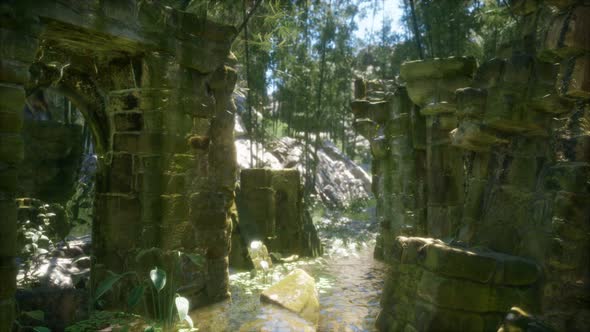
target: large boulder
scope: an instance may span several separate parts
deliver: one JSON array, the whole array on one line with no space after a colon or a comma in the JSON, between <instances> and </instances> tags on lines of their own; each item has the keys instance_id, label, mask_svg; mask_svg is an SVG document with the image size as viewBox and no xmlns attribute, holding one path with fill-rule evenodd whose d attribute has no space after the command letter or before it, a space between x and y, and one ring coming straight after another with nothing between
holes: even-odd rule
<instances>
[{"instance_id":1,"label":"large boulder","mask_svg":"<svg viewBox=\"0 0 590 332\"><path fill-rule=\"evenodd\" d=\"M319 300L314 279L304 271L300 269L296 269L277 283L273 285L261 293L261 301L275 305L297 314L302 318L317 326L319 321Z\"/></svg>"}]
</instances>

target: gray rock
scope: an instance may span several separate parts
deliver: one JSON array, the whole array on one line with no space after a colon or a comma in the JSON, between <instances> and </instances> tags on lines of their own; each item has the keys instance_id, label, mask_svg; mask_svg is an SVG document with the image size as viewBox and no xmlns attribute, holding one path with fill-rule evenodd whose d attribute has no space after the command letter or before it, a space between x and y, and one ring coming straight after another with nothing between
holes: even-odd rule
<instances>
[{"instance_id":1,"label":"gray rock","mask_svg":"<svg viewBox=\"0 0 590 332\"><path fill-rule=\"evenodd\" d=\"M327 206L346 207L355 201L368 199L371 194L371 177L363 168L356 164L341 151L330 140L324 140L318 150L318 165L316 171L316 177L315 192ZM267 148L255 143L252 148L255 156L251 157L251 150L250 139L240 138L235 141L237 153L238 165L241 169L251 168L250 161L254 162L253 167L267 167L272 169L295 168L304 174L304 145L292 137L284 137L270 143ZM309 158L313 158L310 152Z\"/></svg>"}]
</instances>

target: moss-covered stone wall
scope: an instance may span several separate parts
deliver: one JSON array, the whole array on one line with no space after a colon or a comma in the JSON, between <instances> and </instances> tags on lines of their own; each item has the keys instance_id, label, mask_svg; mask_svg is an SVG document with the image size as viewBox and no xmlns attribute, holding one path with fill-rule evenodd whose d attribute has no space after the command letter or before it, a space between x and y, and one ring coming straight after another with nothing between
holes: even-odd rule
<instances>
[{"instance_id":1,"label":"moss-covered stone wall","mask_svg":"<svg viewBox=\"0 0 590 332\"><path fill-rule=\"evenodd\" d=\"M110 0L100 1L9 1L0 2L0 238L0 330L9 331L13 316L15 281L16 206L14 200L18 188L17 172L25 150L22 129L25 95L39 88L50 87L69 98L83 114L92 131L99 159L93 232L92 278L94 286L104 277L107 270L118 272L136 270L142 275L157 264L166 267L165 251L180 250L205 256L203 267L182 263L182 277L177 277L182 292L196 305L228 297L229 208L233 204L236 167L233 139L234 106L230 97L236 79L235 62L229 51L232 37L236 34L234 27L222 26L176 10L159 1ZM165 252L161 255L144 255L138 261L137 254L157 246Z\"/></svg>"},{"instance_id":2,"label":"moss-covered stone wall","mask_svg":"<svg viewBox=\"0 0 590 332\"><path fill-rule=\"evenodd\" d=\"M355 127L371 141L373 161L373 190L377 198L377 213L381 226L375 255L391 263L391 269L382 298L383 309L377 323L382 331L494 331L512 305L538 315L558 331L584 331L590 324L590 223L590 126L590 55L588 7L583 1L509 1L519 23L520 39L512 41L498 58L479 64L472 58L433 59L406 63L402 67L399 81L381 82L356 82Z\"/></svg>"},{"instance_id":3,"label":"moss-covered stone wall","mask_svg":"<svg viewBox=\"0 0 590 332\"><path fill-rule=\"evenodd\" d=\"M322 248L315 227L307 210L304 205L303 196L303 190L299 171L295 169L284 169L278 170L262 168L258 169L242 169L240 176L240 189L236 199L238 216L232 239L236 245L248 246L251 241L262 241L268 248L272 252L284 255L317 256L322 254ZM231 264L239 267L245 267L239 248L231 257L235 259ZM246 250L242 250L243 256L245 256Z\"/></svg>"}]
</instances>

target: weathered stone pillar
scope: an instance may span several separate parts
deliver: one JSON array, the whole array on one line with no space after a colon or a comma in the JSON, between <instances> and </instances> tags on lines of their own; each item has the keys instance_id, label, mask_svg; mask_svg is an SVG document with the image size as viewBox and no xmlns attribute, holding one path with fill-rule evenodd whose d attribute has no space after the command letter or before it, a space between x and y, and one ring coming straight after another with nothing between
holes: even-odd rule
<instances>
[{"instance_id":1,"label":"weathered stone pillar","mask_svg":"<svg viewBox=\"0 0 590 332\"><path fill-rule=\"evenodd\" d=\"M372 161L371 167L372 179L372 191L376 200L376 217L382 229L382 234L378 237L374 254L378 258L383 259L385 250L389 247L387 242L390 238L391 220L389 197L392 193L391 178L387 173L392 158L390 146L390 137L385 134L384 124L391 119L392 113L390 100L384 100L384 86L379 82L371 81L367 82L359 78L355 83L355 100L350 104L355 118L354 127L357 132L370 142Z\"/></svg>"},{"instance_id":2,"label":"weathered stone pillar","mask_svg":"<svg viewBox=\"0 0 590 332\"><path fill-rule=\"evenodd\" d=\"M418 113L411 102L404 87L399 86L392 81L356 84L356 100L351 104L355 119L355 125L361 134L369 140L371 144L373 175L373 192L377 200L377 217L381 226L381 231L375 250L375 256L387 260L391 258L395 236L400 235L415 235L424 233L425 205L423 173L425 168L424 143L421 138L425 137L423 116Z\"/></svg>"},{"instance_id":3,"label":"weathered stone pillar","mask_svg":"<svg viewBox=\"0 0 590 332\"><path fill-rule=\"evenodd\" d=\"M230 245L230 210L234 197L233 189L236 179L236 165L233 141L233 116L234 108L231 96L236 77L234 69L224 65L206 74L200 72L190 63L178 62L178 57L162 52L149 52L141 59L140 76L131 65L126 68L128 75L136 75L130 86L118 85L119 89L108 92L106 107L112 133L108 151L102 160L105 173L101 175L96 197L97 215L94 230L94 281L98 283L106 270L123 271L133 269L144 275L155 265L171 271L181 269L172 282L180 288L183 295L189 297L194 306L228 297L228 257ZM175 251L202 256L204 265L197 266L186 259L175 259L169 254ZM162 254L150 255L139 254L156 247Z\"/></svg>"},{"instance_id":4,"label":"weathered stone pillar","mask_svg":"<svg viewBox=\"0 0 590 332\"><path fill-rule=\"evenodd\" d=\"M17 164L23 159L23 143L20 134L22 122L22 109L24 105L24 89L19 85L2 82L0 86L0 226L2 230L0 238L0 329L9 331L13 320L15 281L17 268L15 264L16 246L16 210L15 195L17 184ZM0 61L4 61L3 57Z\"/></svg>"},{"instance_id":5,"label":"weathered stone pillar","mask_svg":"<svg viewBox=\"0 0 590 332\"><path fill-rule=\"evenodd\" d=\"M218 68L211 75L208 80L204 81L202 86L205 93L211 88L209 96L216 103L211 105L210 127L207 132L202 132L203 121L207 118L195 113L193 132L197 135L192 137L192 143L200 142L203 137L210 139L207 149L207 159L200 161L198 165L208 164L207 173L208 181L201 184L197 182L192 184L190 215L191 221L196 232L197 246L205 251L207 266L207 283L206 292L211 302L229 297L229 254L231 243L231 208L234 202L234 190L237 179L237 165L233 131L235 107L232 97L233 88L237 78L236 70L231 66L235 64L235 58L231 57L225 65ZM192 145L196 158L205 158L204 151L199 151L201 143ZM208 196L204 201L209 202L203 206L193 198Z\"/></svg>"},{"instance_id":6,"label":"weathered stone pillar","mask_svg":"<svg viewBox=\"0 0 590 332\"><path fill-rule=\"evenodd\" d=\"M321 254L321 245L312 221L307 215L303 202L301 179L299 171L295 169L276 170L272 169L243 169L240 176L240 190L236 201L239 214L239 234L246 247L253 240L263 241L270 251L287 256L294 255L316 256Z\"/></svg>"},{"instance_id":7,"label":"weathered stone pillar","mask_svg":"<svg viewBox=\"0 0 590 332\"><path fill-rule=\"evenodd\" d=\"M0 26L0 231L0 331L11 331L14 315L14 295L16 287L16 278L17 268L15 263L17 218L15 196L17 189L17 182L18 164L23 159L24 153L23 140L21 134L23 122L23 110L25 103L25 96L24 85L29 79L28 67L33 60L37 46L37 39L30 35L30 28L35 26L35 22L30 22L26 17L18 17L14 9L8 8L2 11L3 22ZM25 24L26 29L18 24Z\"/></svg>"},{"instance_id":8,"label":"weathered stone pillar","mask_svg":"<svg viewBox=\"0 0 590 332\"><path fill-rule=\"evenodd\" d=\"M443 238L457 236L464 198L463 155L462 151L451 145L451 140L449 134L457 125L455 90L468 85L472 79L476 66L475 58L454 58L409 62L402 65L400 77L407 82L408 95L416 105L422 107L420 113L426 117L426 135L427 203L427 233L433 236Z\"/></svg>"}]
</instances>

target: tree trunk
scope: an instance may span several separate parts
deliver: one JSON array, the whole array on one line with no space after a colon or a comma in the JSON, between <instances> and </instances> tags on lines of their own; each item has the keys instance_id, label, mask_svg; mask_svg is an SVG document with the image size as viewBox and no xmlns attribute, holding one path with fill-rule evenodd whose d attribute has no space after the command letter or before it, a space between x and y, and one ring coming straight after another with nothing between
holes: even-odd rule
<instances>
[{"instance_id":1,"label":"tree trunk","mask_svg":"<svg viewBox=\"0 0 590 332\"><path fill-rule=\"evenodd\" d=\"M416 44L419 56L420 59L424 59L423 49L421 43L419 30L415 11L414 0L409 0L411 14L412 20L413 30Z\"/></svg>"}]
</instances>

